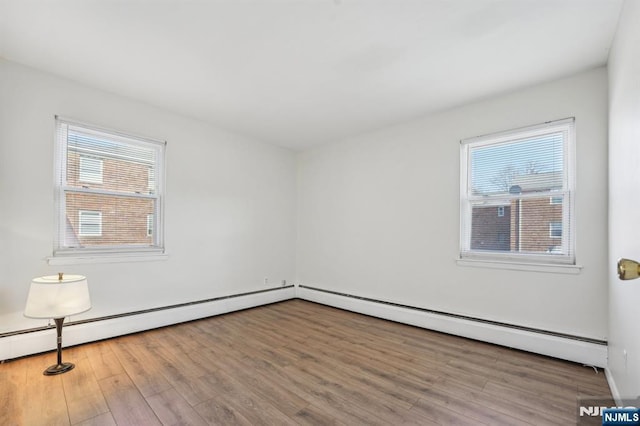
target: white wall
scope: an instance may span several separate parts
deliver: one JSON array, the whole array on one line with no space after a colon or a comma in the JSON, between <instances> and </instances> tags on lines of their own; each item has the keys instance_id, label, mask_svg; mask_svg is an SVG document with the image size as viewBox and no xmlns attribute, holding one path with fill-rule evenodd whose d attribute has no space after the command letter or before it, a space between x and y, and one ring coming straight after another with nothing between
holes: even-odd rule
<instances>
[{"instance_id":1,"label":"white wall","mask_svg":"<svg viewBox=\"0 0 640 426\"><path fill-rule=\"evenodd\" d=\"M93 304L93 310L72 319L90 318L250 291L279 285L281 279L293 280L295 271L295 208L296 189L295 155L290 151L227 133L205 124L0 59L0 333L39 326L42 322L24 318L22 314L31 278L61 271L86 275L89 280ZM49 266L45 259L53 253L53 174L54 118L56 114L113 129L167 141L166 246L169 256L167 260L150 262L59 266ZM270 285L264 286L264 277L269 277Z\"/></svg>"},{"instance_id":2,"label":"white wall","mask_svg":"<svg viewBox=\"0 0 640 426\"><path fill-rule=\"evenodd\" d=\"M609 276L610 280L609 296L610 300L609 317L609 377L615 397L633 399L640 396L640 280L630 281L621 281L616 278L614 265L618 258L625 257L640 260L640 197L639 193L640 183L640 1L627 1L621 14L619 25L609 60L610 110L609 154L610 196L609 228L610 234ZM624 357L625 349L627 353L626 364Z\"/></svg>"},{"instance_id":3,"label":"white wall","mask_svg":"<svg viewBox=\"0 0 640 426\"><path fill-rule=\"evenodd\" d=\"M607 76L606 68L598 68L572 77L507 94L422 119L302 153L298 156L298 281L303 284L376 299L598 339L607 339ZM461 139L571 116L576 116L577 162L576 212L577 220L577 262L584 267L578 275L475 268L455 264L459 249L459 143Z\"/></svg>"}]
</instances>

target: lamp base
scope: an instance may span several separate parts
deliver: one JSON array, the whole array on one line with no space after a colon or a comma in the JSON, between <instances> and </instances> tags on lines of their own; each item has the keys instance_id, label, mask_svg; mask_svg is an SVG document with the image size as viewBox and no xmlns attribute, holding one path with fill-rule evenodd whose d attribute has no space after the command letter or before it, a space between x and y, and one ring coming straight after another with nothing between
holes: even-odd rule
<instances>
[{"instance_id":1,"label":"lamp base","mask_svg":"<svg viewBox=\"0 0 640 426\"><path fill-rule=\"evenodd\" d=\"M47 368L43 373L43 374L48 376L51 375L55 375L64 373L73 369L76 366L72 363L60 363L62 364L53 365Z\"/></svg>"}]
</instances>

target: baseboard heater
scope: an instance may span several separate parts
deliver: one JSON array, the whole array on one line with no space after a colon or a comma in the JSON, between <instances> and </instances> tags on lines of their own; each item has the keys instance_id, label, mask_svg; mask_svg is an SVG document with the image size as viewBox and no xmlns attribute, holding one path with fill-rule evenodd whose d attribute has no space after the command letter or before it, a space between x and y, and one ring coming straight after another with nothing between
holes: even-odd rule
<instances>
[{"instance_id":1,"label":"baseboard heater","mask_svg":"<svg viewBox=\"0 0 640 426\"><path fill-rule=\"evenodd\" d=\"M64 322L64 343L65 347L175 324L255 307L290 299L295 298L295 285L289 285L280 287L259 290L164 306L93 318ZM51 336L47 331L55 329L54 325L45 326L0 333L0 360L5 360L47 351L55 348L55 335ZM130 321L130 317L137 317L137 321Z\"/></svg>"},{"instance_id":2,"label":"baseboard heater","mask_svg":"<svg viewBox=\"0 0 640 426\"><path fill-rule=\"evenodd\" d=\"M175 324L297 298L410 325L501 345L599 367L605 367L607 358L607 341L477 318L391 302L303 285L296 286L289 285L281 287L260 290L159 307L65 323L64 340L65 347ZM55 349L55 341L51 326L47 326L0 333L0 360L6 360Z\"/></svg>"},{"instance_id":3,"label":"baseboard heater","mask_svg":"<svg viewBox=\"0 0 640 426\"><path fill-rule=\"evenodd\" d=\"M492 343L599 367L605 367L607 358L607 341L603 340L501 322L407 305L345 293L299 284L297 294L298 298L377 317L433 330Z\"/></svg>"}]
</instances>

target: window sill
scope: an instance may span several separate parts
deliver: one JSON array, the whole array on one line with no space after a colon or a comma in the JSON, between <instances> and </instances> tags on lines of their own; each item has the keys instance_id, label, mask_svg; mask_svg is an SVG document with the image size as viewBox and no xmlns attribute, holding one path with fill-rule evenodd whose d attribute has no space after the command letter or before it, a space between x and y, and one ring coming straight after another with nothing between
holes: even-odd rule
<instances>
[{"instance_id":1,"label":"window sill","mask_svg":"<svg viewBox=\"0 0 640 426\"><path fill-rule=\"evenodd\" d=\"M553 264L516 262L512 261L506 261L479 259L467 259L457 258L456 262L458 266L485 268L522 271L567 274L580 274L583 267L579 265Z\"/></svg>"},{"instance_id":2,"label":"window sill","mask_svg":"<svg viewBox=\"0 0 640 426\"><path fill-rule=\"evenodd\" d=\"M135 254L106 254L66 255L46 258L48 265L65 265L88 264L119 263L139 262L160 261L167 260L169 256L165 253L137 253Z\"/></svg>"}]
</instances>

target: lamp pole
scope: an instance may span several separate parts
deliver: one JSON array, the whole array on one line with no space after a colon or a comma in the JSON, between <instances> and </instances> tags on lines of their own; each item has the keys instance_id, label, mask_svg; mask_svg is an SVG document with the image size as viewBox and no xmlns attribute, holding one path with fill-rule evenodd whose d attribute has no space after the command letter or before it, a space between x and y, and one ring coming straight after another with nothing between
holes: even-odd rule
<instances>
[{"instance_id":1,"label":"lamp pole","mask_svg":"<svg viewBox=\"0 0 640 426\"><path fill-rule=\"evenodd\" d=\"M68 371L74 368L76 366L72 363L62 363L62 328L64 320L64 317L60 318L53 318L56 326L57 340L57 364L49 367L44 371L43 375L54 375L63 373Z\"/></svg>"}]
</instances>

